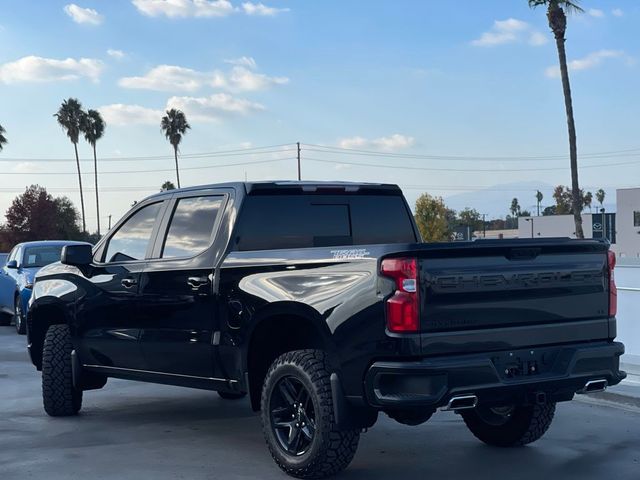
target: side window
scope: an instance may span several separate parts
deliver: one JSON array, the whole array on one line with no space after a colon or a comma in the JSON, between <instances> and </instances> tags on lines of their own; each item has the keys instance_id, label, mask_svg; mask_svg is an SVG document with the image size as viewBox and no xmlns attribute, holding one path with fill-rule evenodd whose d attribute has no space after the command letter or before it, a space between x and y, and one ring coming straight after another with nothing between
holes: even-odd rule
<instances>
[{"instance_id":1,"label":"side window","mask_svg":"<svg viewBox=\"0 0 640 480\"><path fill-rule=\"evenodd\" d=\"M635 211L633 212L634 218L634 226L636 227L640 227L640 211Z\"/></svg>"},{"instance_id":2,"label":"side window","mask_svg":"<svg viewBox=\"0 0 640 480\"><path fill-rule=\"evenodd\" d=\"M132 215L115 233L109 240L104 258L106 262L113 262L130 261L144 259L151 237L156 220L161 209L162 202L158 202L144 207Z\"/></svg>"},{"instance_id":3,"label":"side window","mask_svg":"<svg viewBox=\"0 0 640 480\"><path fill-rule=\"evenodd\" d=\"M161 254L161 258L191 257L203 251L211 244L215 223L223 203L223 196L205 196L201 197L182 198L178 200L171 219Z\"/></svg>"}]
</instances>

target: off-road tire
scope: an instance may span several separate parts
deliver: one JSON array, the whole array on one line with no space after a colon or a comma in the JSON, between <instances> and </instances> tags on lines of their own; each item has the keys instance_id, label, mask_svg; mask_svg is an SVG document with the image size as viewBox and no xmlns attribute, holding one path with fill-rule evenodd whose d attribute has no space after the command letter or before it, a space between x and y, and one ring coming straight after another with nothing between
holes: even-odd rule
<instances>
[{"instance_id":1,"label":"off-road tire","mask_svg":"<svg viewBox=\"0 0 640 480\"><path fill-rule=\"evenodd\" d=\"M346 468L352 460L356 452L360 434L360 430L339 430L336 424L330 381L331 370L324 351L308 349L289 352L282 355L273 362L266 375L261 396L261 413L264 436L273 459L284 472L295 477L307 479L317 479L334 475ZM295 456L285 451L277 441L271 423L270 399L272 392L279 380L286 376L293 377L302 383L308 392L315 411L315 432L309 448L301 455Z\"/></svg>"},{"instance_id":2,"label":"off-road tire","mask_svg":"<svg viewBox=\"0 0 640 480\"><path fill-rule=\"evenodd\" d=\"M217 392L220 397L225 400L238 400L244 398L248 394L241 392L228 392L220 391L218 392Z\"/></svg>"},{"instance_id":3,"label":"off-road tire","mask_svg":"<svg viewBox=\"0 0 640 480\"><path fill-rule=\"evenodd\" d=\"M77 389L73 386L71 353L73 349L69 325L53 325L48 328L44 341L42 363L42 389L44 409L49 416L72 416L78 413L82 404L82 390Z\"/></svg>"},{"instance_id":4,"label":"off-road tire","mask_svg":"<svg viewBox=\"0 0 640 480\"><path fill-rule=\"evenodd\" d=\"M14 319L16 331L19 335L26 335L26 320L22 311L20 303L21 299L19 295L17 295L14 300Z\"/></svg>"},{"instance_id":5,"label":"off-road tire","mask_svg":"<svg viewBox=\"0 0 640 480\"><path fill-rule=\"evenodd\" d=\"M518 447L534 442L542 437L550 426L554 417L556 403L548 403L543 405L516 406L508 420L503 425L492 425L483 420L476 410L465 410L461 412L464 422L475 437L487 444L500 447Z\"/></svg>"}]
</instances>

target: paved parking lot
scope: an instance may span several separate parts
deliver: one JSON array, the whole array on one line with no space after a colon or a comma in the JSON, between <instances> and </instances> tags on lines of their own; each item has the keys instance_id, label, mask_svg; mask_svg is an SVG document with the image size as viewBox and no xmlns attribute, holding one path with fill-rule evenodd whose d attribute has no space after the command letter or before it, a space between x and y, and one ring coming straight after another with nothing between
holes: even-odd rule
<instances>
[{"instance_id":1,"label":"paved parking lot","mask_svg":"<svg viewBox=\"0 0 640 480\"><path fill-rule=\"evenodd\" d=\"M33 478L62 479L189 479L286 478L272 462L263 440L258 417L252 413L246 401L223 401L212 392L111 380L102 391L87 392L81 416L73 418L48 418L41 407L40 376L30 364L24 346L26 337L18 337L12 327L0 327L0 480ZM574 402L558 406L556 420L547 435L538 443L522 449L505 450L488 447L475 440L455 413L437 413L428 424L417 427L404 427L383 416L375 427L362 436L359 450L352 465L340 478L347 479L429 478L434 479L597 479L608 478L638 480L640 476L640 413L585 403Z\"/></svg>"}]
</instances>

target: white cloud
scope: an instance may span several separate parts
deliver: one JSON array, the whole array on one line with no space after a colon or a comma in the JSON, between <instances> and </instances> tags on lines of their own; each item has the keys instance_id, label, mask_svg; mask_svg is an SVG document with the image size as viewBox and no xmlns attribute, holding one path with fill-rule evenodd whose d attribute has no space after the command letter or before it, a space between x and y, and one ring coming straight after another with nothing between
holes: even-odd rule
<instances>
[{"instance_id":1,"label":"white cloud","mask_svg":"<svg viewBox=\"0 0 640 480\"><path fill-rule=\"evenodd\" d=\"M527 39L528 43L533 46L539 46L547 43L547 37L543 34L534 30L528 23L514 18L510 18L505 20L496 20L490 30L481 34L481 36L470 43L474 46L489 47L512 43L521 42Z\"/></svg>"},{"instance_id":2,"label":"white cloud","mask_svg":"<svg viewBox=\"0 0 640 480\"><path fill-rule=\"evenodd\" d=\"M118 59L118 60L122 59L127 55L122 50L114 49L107 49L107 54L113 58Z\"/></svg>"},{"instance_id":3,"label":"white cloud","mask_svg":"<svg viewBox=\"0 0 640 480\"><path fill-rule=\"evenodd\" d=\"M123 88L142 89L160 91L185 91L192 92L201 88L204 84L206 80L206 74L195 70L178 66L166 65L159 65L148 72L143 76L126 77L119 79L118 84Z\"/></svg>"},{"instance_id":4,"label":"white cloud","mask_svg":"<svg viewBox=\"0 0 640 480\"><path fill-rule=\"evenodd\" d=\"M528 43L533 46L540 46L545 44L549 41L546 35L540 32L533 32L529 37Z\"/></svg>"},{"instance_id":5,"label":"white cloud","mask_svg":"<svg viewBox=\"0 0 640 480\"><path fill-rule=\"evenodd\" d=\"M95 10L90 8L83 8L77 5L72 3L73 4L67 4L64 8L65 13L75 22L79 24L83 24L98 25L102 23L104 17Z\"/></svg>"},{"instance_id":6,"label":"white cloud","mask_svg":"<svg viewBox=\"0 0 640 480\"><path fill-rule=\"evenodd\" d=\"M42 172L43 170L40 165L33 162L19 162L12 167L12 172L19 173L35 173Z\"/></svg>"},{"instance_id":7,"label":"white cloud","mask_svg":"<svg viewBox=\"0 0 640 480\"><path fill-rule=\"evenodd\" d=\"M25 56L13 62L0 64L0 82L8 83L31 82L42 82L74 80L83 77L88 78L97 83L105 65L99 60L95 59L83 58L77 59L69 58L62 60L33 56Z\"/></svg>"},{"instance_id":8,"label":"white cloud","mask_svg":"<svg viewBox=\"0 0 640 480\"><path fill-rule=\"evenodd\" d=\"M230 59L224 60L224 62L230 64L239 66L243 66L248 68L255 69L257 68L257 65L254 59L250 57L243 56L235 59Z\"/></svg>"},{"instance_id":9,"label":"white cloud","mask_svg":"<svg viewBox=\"0 0 640 480\"><path fill-rule=\"evenodd\" d=\"M581 59L576 59L568 62L568 67L569 71L579 71L594 68L600 65L605 59L612 58L627 58L628 62L632 60L622 51L618 50L600 50L592 53ZM559 67L555 66L546 68L545 72L546 76L552 78L556 78L560 77L560 72Z\"/></svg>"},{"instance_id":10,"label":"white cloud","mask_svg":"<svg viewBox=\"0 0 640 480\"><path fill-rule=\"evenodd\" d=\"M205 97L174 96L169 99L166 106L167 109L174 108L184 111L188 118L200 121L215 121L226 117L239 115L242 116L261 111L266 109L263 105L245 99L237 98L225 93L218 93Z\"/></svg>"},{"instance_id":11,"label":"white cloud","mask_svg":"<svg viewBox=\"0 0 640 480\"><path fill-rule=\"evenodd\" d=\"M601 18L604 17L604 12L601 10L592 8L588 10L588 14L593 17L597 18Z\"/></svg>"},{"instance_id":12,"label":"white cloud","mask_svg":"<svg viewBox=\"0 0 640 480\"><path fill-rule=\"evenodd\" d=\"M276 85L282 85L288 83L289 79L285 77L273 77L256 72L251 69L239 65L239 63L249 64L256 69L256 63L252 58L243 57L233 61L237 64L227 73L216 70L212 72L204 72L179 66L167 65L161 65L153 68L143 76L127 77L121 78L118 83L121 87L128 88L161 91L167 91L194 92L205 87L221 88L231 91L252 91L263 90Z\"/></svg>"},{"instance_id":13,"label":"white cloud","mask_svg":"<svg viewBox=\"0 0 640 480\"><path fill-rule=\"evenodd\" d=\"M623 10L619 8L614 8L611 13L615 16L618 17L622 17L624 14Z\"/></svg>"},{"instance_id":14,"label":"white cloud","mask_svg":"<svg viewBox=\"0 0 640 480\"><path fill-rule=\"evenodd\" d=\"M164 113L162 110L155 110L137 105L115 104L111 104L97 108L102 115L107 125L115 125L119 126L139 124L156 125L159 127L161 118Z\"/></svg>"},{"instance_id":15,"label":"white cloud","mask_svg":"<svg viewBox=\"0 0 640 480\"><path fill-rule=\"evenodd\" d=\"M170 18L183 17L223 17L231 14L235 11L233 5L227 0L132 0L133 4L142 14L154 17L163 15Z\"/></svg>"},{"instance_id":16,"label":"white cloud","mask_svg":"<svg viewBox=\"0 0 640 480\"><path fill-rule=\"evenodd\" d=\"M342 148L352 149L365 148L374 148L389 151L408 148L414 145L415 141L413 137L400 134L394 134L389 136L372 139L367 139L361 136L357 136L341 139L337 144Z\"/></svg>"},{"instance_id":17,"label":"white cloud","mask_svg":"<svg viewBox=\"0 0 640 480\"><path fill-rule=\"evenodd\" d=\"M261 3L244 2L242 4L242 8L247 15L266 16L274 16L279 13L291 11L289 8L279 8L269 7Z\"/></svg>"}]
</instances>

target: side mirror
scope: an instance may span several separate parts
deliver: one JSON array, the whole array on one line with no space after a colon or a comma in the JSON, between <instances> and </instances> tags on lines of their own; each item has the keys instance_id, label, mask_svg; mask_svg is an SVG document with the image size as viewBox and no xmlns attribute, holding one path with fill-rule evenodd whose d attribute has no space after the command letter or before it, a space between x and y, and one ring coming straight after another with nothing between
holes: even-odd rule
<instances>
[{"instance_id":1,"label":"side mirror","mask_svg":"<svg viewBox=\"0 0 640 480\"><path fill-rule=\"evenodd\" d=\"M12 260L8 262L7 262L5 266L8 269L17 269L18 267L17 262L16 260Z\"/></svg>"},{"instance_id":2,"label":"side mirror","mask_svg":"<svg viewBox=\"0 0 640 480\"><path fill-rule=\"evenodd\" d=\"M89 265L91 262L93 257L91 245L86 245L80 244L78 245L67 245L63 247L61 254L61 263L63 264L76 266L80 267Z\"/></svg>"}]
</instances>

